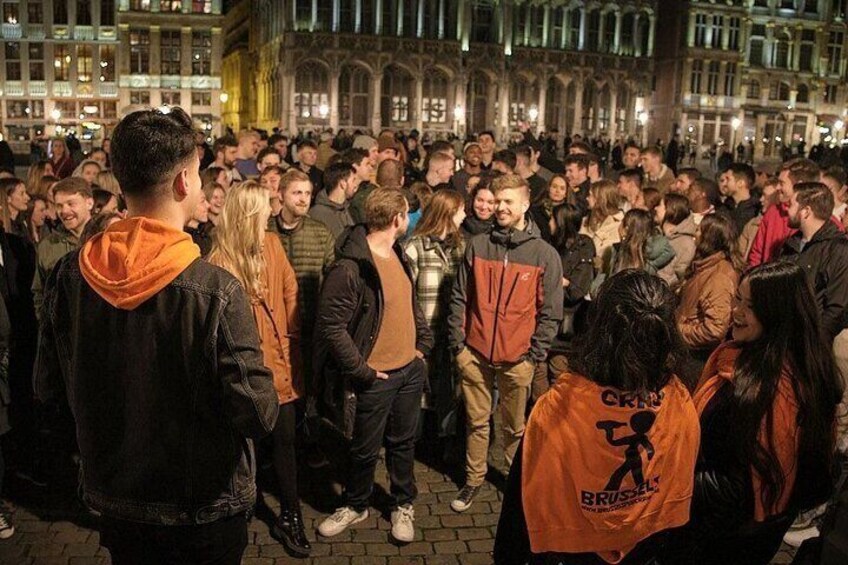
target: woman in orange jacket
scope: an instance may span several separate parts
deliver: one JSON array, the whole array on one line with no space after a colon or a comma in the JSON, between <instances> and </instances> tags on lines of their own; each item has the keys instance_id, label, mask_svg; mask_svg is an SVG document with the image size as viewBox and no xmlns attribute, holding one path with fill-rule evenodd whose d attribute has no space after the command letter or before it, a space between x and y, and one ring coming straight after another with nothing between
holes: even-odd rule
<instances>
[{"instance_id":1,"label":"woman in orange jacket","mask_svg":"<svg viewBox=\"0 0 848 565\"><path fill-rule=\"evenodd\" d=\"M652 562L671 530L688 522L699 436L697 414L688 391L672 371L683 352L674 322L674 296L663 281L641 270L631 269L620 272L605 282L590 314L589 330L579 341L574 373L565 373L535 405L509 475L494 550L494 563L506 565L529 563L598 564L611 563L640 565Z\"/></svg>"},{"instance_id":2,"label":"woman in orange jacket","mask_svg":"<svg viewBox=\"0 0 848 565\"><path fill-rule=\"evenodd\" d=\"M273 465L281 490L281 514L271 531L290 552L298 556L309 556L311 547L305 533L297 489L297 469L295 451L296 413L294 403L303 393L299 354L300 325L297 301L297 284L295 275L278 237L265 229L271 212L268 192L255 181L246 181L231 190L221 213L214 237L214 243L208 261L230 272L241 282L250 298L266 366L271 370L279 403L279 417L272 433Z\"/></svg>"}]
</instances>

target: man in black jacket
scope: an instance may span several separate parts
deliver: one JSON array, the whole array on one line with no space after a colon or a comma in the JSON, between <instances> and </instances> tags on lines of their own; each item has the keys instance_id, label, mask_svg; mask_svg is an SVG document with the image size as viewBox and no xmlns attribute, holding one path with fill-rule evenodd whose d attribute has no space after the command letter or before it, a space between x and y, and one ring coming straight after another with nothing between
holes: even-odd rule
<instances>
[{"instance_id":1,"label":"man in black jacket","mask_svg":"<svg viewBox=\"0 0 848 565\"><path fill-rule=\"evenodd\" d=\"M331 419L350 441L350 460L345 491L345 504L319 526L321 536L332 537L369 517L368 507L380 448L384 445L394 501L391 516L393 538L401 542L411 542L414 536L412 503L417 494L414 476L414 441L425 376L424 356L432 346L433 338L416 300L410 267L398 241L406 232L408 225L408 203L397 189L377 188L370 194L365 204L366 222L349 228L337 239L337 261L326 276L320 298L315 333L317 346L315 360L316 387L311 393L317 396L319 409L331 412Z\"/></svg>"},{"instance_id":2,"label":"man in black jacket","mask_svg":"<svg viewBox=\"0 0 848 565\"><path fill-rule=\"evenodd\" d=\"M45 287L35 375L36 396L44 402L56 397L63 385L76 425L81 461L81 484L85 502L101 515L101 543L110 550L113 563L239 563L247 543L247 516L256 501L255 460L252 441L272 431L278 414L278 403L270 372L265 368L250 304L239 282L225 271L200 260L199 249L182 230L202 195L191 118L177 107L166 113L153 110L131 113L118 124L112 136L112 165L128 205L129 217L89 240L82 249L63 256L50 274Z\"/></svg>"},{"instance_id":3,"label":"man in black jacket","mask_svg":"<svg viewBox=\"0 0 848 565\"><path fill-rule=\"evenodd\" d=\"M834 203L832 192L825 184L818 182L809 182L795 185L789 208L789 227L800 230L788 239L782 248L781 259L793 261L805 270L818 304L826 337L832 343L836 360L844 381L848 381L848 330L848 293L848 240L831 219ZM838 441L843 449L848 445L848 386L846 394L838 411Z\"/></svg>"}]
</instances>

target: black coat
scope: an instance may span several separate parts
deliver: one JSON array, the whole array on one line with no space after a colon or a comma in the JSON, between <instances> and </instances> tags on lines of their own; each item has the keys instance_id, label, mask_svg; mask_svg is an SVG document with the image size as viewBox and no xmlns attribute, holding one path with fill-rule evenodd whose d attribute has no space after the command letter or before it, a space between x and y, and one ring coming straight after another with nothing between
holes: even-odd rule
<instances>
[{"instance_id":1,"label":"black coat","mask_svg":"<svg viewBox=\"0 0 848 565\"><path fill-rule=\"evenodd\" d=\"M822 324L828 338L832 341L848 324L846 317L846 306L848 306L848 239L831 220L826 222L803 247L800 232L787 239L781 251L780 258L797 264L804 270L812 286L822 318Z\"/></svg>"},{"instance_id":2,"label":"black coat","mask_svg":"<svg viewBox=\"0 0 848 565\"><path fill-rule=\"evenodd\" d=\"M336 243L336 260L326 275L321 292L316 319L313 382L307 393L320 415L347 438L352 437L356 403L356 393L369 387L376 380L376 371L366 364L383 321L383 294L378 272L366 239L367 230L364 224L358 224L343 231ZM413 311L416 327L416 349L426 355L433 346L433 337L413 291ZM394 248L408 277L412 280L412 272L403 249L396 243Z\"/></svg>"}]
</instances>

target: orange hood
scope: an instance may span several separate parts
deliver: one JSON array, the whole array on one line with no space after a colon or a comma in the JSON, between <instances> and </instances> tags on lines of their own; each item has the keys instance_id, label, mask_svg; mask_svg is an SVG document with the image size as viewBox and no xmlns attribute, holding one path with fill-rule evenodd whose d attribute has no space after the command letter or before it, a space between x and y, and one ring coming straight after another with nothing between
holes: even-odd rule
<instances>
[{"instance_id":1,"label":"orange hood","mask_svg":"<svg viewBox=\"0 0 848 565\"><path fill-rule=\"evenodd\" d=\"M143 217L136 217L120 221L112 225L104 232L95 236L84 245L79 257L81 271L86 281L100 296L114 307L125 310L133 310L170 283L196 259L200 257L199 248L192 241L190 236L159 221Z\"/></svg>"}]
</instances>

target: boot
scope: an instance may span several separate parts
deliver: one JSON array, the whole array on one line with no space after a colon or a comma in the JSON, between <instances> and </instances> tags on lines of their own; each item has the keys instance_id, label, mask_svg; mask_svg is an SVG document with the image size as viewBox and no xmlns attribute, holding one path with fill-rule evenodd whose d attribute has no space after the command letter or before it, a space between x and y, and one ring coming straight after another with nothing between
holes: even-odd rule
<instances>
[{"instance_id":1,"label":"boot","mask_svg":"<svg viewBox=\"0 0 848 565\"><path fill-rule=\"evenodd\" d=\"M274 535L286 548L291 553L299 557L309 557L311 550L311 546L306 536L302 515L301 511L299 507L294 508L282 506L280 516L274 525L273 530Z\"/></svg>"}]
</instances>

